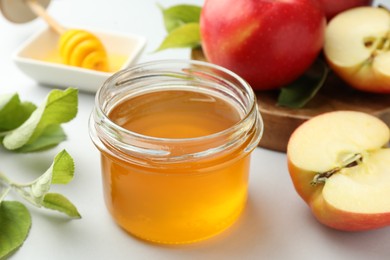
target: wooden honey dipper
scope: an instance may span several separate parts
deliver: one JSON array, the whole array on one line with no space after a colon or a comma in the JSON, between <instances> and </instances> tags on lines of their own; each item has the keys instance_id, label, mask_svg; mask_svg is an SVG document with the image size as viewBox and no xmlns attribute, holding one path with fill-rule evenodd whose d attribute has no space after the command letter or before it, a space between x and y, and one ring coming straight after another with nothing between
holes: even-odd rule
<instances>
[{"instance_id":1,"label":"wooden honey dipper","mask_svg":"<svg viewBox=\"0 0 390 260\"><path fill-rule=\"evenodd\" d=\"M96 36L84 30L78 29L66 29L49 15L46 11L44 7L39 4L36 0L25 0L25 2L35 14L45 20L48 25L57 33L60 35L58 46L63 63L67 65L102 71L108 71L108 60L107 53L103 44Z\"/></svg>"}]
</instances>

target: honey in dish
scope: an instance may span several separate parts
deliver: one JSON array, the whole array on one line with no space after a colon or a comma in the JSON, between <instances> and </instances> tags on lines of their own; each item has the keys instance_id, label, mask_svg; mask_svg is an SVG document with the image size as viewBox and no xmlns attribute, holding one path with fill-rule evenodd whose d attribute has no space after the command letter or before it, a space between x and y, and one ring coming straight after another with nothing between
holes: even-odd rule
<instances>
[{"instance_id":1,"label":"honey in dish","mask_svg":"<svg viewBox=\"0 0 390 260\"><path fill-rule=\"evenodd\" d=\"M106 204L116 221L126 230L134 235L147 240L162 243L188 243L207 238L224 230L236 220L243 208L247 197L247 183L249 168L249 156L240 156L243 149L235 149L225 153L220 153L201 159L156 164L146 159L141 163L131 163L102 152L102 166L104 191ZM203 93L184 90L170 90L143 94L123 101L115 106L109 113L109 118L114 122L124 128L143 135L161 138L177 139L178 147L185 138L194 138L207 136L220 132L233 126L240 120L242 116L237 108L222 98ZM207 141L203 148L207 150Z\"/></svg>"},{"instance_id":2,"label":"honey in dish","mask_svg":"<svg viewBox=\"0 0 390 260\"><path fill-rule=\"evenodd\" d=\"M112 53L107 53L108 63L109 65L108 72L114 72L119 71L125 62L127 58L125 55L118 54ZM53 63L64 64L61 57L59 52L57 50L46 53L48 54L41 60Z\"/></svg>"}]
</instances>

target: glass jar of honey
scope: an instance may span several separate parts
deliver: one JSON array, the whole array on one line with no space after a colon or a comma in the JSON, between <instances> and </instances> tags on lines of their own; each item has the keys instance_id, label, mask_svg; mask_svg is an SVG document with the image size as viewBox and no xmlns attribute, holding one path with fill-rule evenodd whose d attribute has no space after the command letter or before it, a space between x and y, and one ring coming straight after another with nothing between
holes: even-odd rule
<instances>
[{"instance_id":1,"label":"glass jar of honey","mask_svg":"<svg viewBox=\"0 0 390 260\"><path fill-rule=\"evenodd\" d=\"M142 239L159 243L171 244L188 243L205 239L219 233L234 223L244 208L247 198L250 155L260 140L263 130L263 123L257 107L256 97L248 83L227 69L206 62L171 60L144 63L115 74L108 79L96 94L95 107L90 119L90 137L101 153L101 163L104 195L107 208L117 223L131 234Z\"/></svg>"}]
</instances>

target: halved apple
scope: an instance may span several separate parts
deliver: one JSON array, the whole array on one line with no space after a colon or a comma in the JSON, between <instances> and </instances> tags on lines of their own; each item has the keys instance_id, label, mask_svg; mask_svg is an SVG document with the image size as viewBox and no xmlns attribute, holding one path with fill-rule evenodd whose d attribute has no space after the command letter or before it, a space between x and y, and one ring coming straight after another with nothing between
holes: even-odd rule
<instances>
[{"instance_id":1,"label":"halved apple","mask_svg":"<svg viewBox=\"0 0 390 260\"><path fill-rule=\"evenodd\" d=\"M390 93L390 12L384 8L376 7L359 7L350 9L339 14L330 21L326 29L325 35L324 54L331 68L344 80L351 86L360 90L364 91L380 93Z\"/></svg>"},{"instance_id":2,"label":"halved apple","mask_svg":"<svg viewBox=\"0 0 390 260\"><path fill-rule=\"evenodd\" d=\"M352 231L372 229L390 225L390 150L388 146L390 138L390 131L388 126L379 119L366 113L350 111L336 111L322 114L307 121L297 128L290 138L287 149L288 168L295 188L298 193L310 207L316 218L322 223L335 229Z\"/></svg>"}]
</instances>

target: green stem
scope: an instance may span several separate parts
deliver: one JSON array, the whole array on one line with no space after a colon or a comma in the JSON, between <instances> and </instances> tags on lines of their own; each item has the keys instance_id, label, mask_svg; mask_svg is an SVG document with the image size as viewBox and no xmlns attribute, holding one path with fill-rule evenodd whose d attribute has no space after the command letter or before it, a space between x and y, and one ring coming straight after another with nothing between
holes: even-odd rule
<instances>
[{"instance_id":1,"label":"green stem","mask_svg":"<svg viewBox=\"0 0 390 260\"><path fill-rule=\"evenodd\" d=\"M41 205L39 205L31 198L30 194L22 188L27 187L31 185L30 183L28 184L22 184L16 183L11 180L6 176L0 172L0 188L5 187L5 191L0 192L0 203L7 195L11 190L12 189L14 189L19 195L32 204L39 207Z\"/></svg>"},{"instance_id":2,"label":"green stem","mask_svg":"<svg viewBox=\"0 0 390 260\"><path fill-rule=\"evenodd\" d=\"M12 181L2 173L0 171L0 183L5 184L3 185L10 186L12 183Z\"/></svg>"},{"instance_id":3,"label":"green stem","mask_svg":"<svg viewBox=\"0 0 390 260\"><path fill-rule=\"evenodd\" d=\"M21 188L30 186L35 182L33 181L32 181L28 183L18 183L13 181L7 177L7 176L0 172L0 184L3 183L3 184L12 188Z\"/></svg>"},{"instance_id":4,"label":"green stem","mask_svg":"<svg viewBox=\"0 0 390 260\"><path fill-rule=\"evenodd\" d=\"M10 181L7 177L0 172L0 203L1 203L11 190ZM6 189L3 189L4 188Z\"/></svg>"},{"instance_id":5,"label":"green stem","mask_svg":"<svg viewBox=\"0 0 390 260\"><path fill-rule=\"evenodd\" d=\"M12 187L6 187L6 189L0 193L0 205L1 203L8 194L10 192L11 188Z\"/></svg>"}]
</instances>

